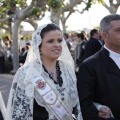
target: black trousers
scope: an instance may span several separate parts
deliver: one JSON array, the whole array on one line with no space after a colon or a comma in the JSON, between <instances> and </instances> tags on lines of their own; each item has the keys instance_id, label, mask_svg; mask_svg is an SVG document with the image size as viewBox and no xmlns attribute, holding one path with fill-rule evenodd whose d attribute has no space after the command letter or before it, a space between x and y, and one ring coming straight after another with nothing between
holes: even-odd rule
<instances>
[{"instance_id":1,"label":"black trousers","mask_svg":"<svg viewBox=\"0 0 120 120\"><path fill-rule=\"evenodd\" d=\"M5 73L5 57L4 56L0 56L0 73Z\"/></svg>"}]
</instances>

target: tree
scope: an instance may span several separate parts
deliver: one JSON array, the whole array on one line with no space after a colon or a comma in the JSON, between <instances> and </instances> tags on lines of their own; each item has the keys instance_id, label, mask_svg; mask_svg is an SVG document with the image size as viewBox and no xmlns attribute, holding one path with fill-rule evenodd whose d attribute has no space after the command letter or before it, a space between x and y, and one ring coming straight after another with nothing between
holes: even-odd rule
<instances>
[{"instance_id":1,"label":"tree","mask_svg":"<svg viewBox=\"0 0 120 120\"><path fill-rule=\"evenodd\" d=\"M115 14L117 11L120 5L120 0L109 0L109 6L103 1L105 0L98 0L98 2L102 4L111 14Z\"/></svg>"},{"instance_id":2,"label":"tree","mask_svg":"<svg viewBox=\"0 0 120 120\"><path fill-rule=\"evenodd\" d=\"M46 4L47 4L47 0L45 1L41 4L37 2L36 4L32 9L27 15L27 18L23 21L26 22L27 22L31 24L34 28L35 29L37 29L38 25L37 21L38 23L38 20L41 20L45 15L45 13L47 9Z\"/></svg>"},{"instance_id":3,"label":"tree","mask_svg":"<svg viewBox=\"0 0 120 120\"><path fill-rule=\"evenodd\" d=\"M18 29L22 21L24 21L26 19L32 19L31 16L39 16L41 14L37 8L41 8L46 5L46 0L42 1L44 0L32 0L29 6L27 3L27 0L1 0L1 2L5 3L1 6L3 7L4 4L6 7L4 7L10 10L3 9L5 14L4 13L4 17L2 19L4 18L5 19L6 17L7 21L10 17L12 20L12 24L13 24L12 28L12 32L13 46L13 71L16 71L19 67L19 58L18 43ZM5 21L4 22L5 24Z\"/></svg>"},{"instance_id":4,"label":"tree","mask_svg":"<svg viewBox=\"0 0 120 120\"><path fill-rule=\"evenodd\" d=\"M59 26L59 21L60 19L63 27L63 32L66 32L66 28L65 24L67 19L68 19L70 15L76 11L77 10L73 8L77 5L81 5L79 4L84 3L86 4L86 7L82 10L81 14L82 13L86 10L88 10L91 6L92 0L70 0L66 3L64 3L64 0L48 0L48 4L50 8L51 16L51 20L52 22L58 24ZM66 11L67 13L69 14L65 15Z\"/></svg>"},{"instance_id":5,"label":"tree","mask_svg":"<svg viewBox=\"0 0 120 120\"><path fill-rule=\"evenodd\" d=\"M66 25L65 27L66 22L69 17L73 12L72 8L68 13L66 17L65 18L65 13L62 13L60 18L61 20L63 31L63 33L66 33Z\"/></svg>"},{"instance_id":6,"label":"tree","mask_svg":"<svg viewBox=\"0 0 120 120\"><path fill-rule=\"evenodd\" d=\"M71 0L66 4L64 4L64 0L48 0L48 4L50 8L51 16L51 20L54 24L55 23L59 25L60 16L71 9L77 4L81 3L83 1L81 0Z\"/></svg>"},{"instance_id":7,"label":"tree","mask_svg":"<svg viewBox=\"0 0 120 120\"><path fill-rule=\"evenodd\" d=\"M0 0L0 28L11 32L9 33L12 34L11 29L11 25L10 27L11 23L11 19L8 15L8 12L9 6L7 6L5 2L2 0Z\"/></svg>"},{"instance_id":8,"label":"tree","mask_svg":"<svg viewBox=\"0 0 120 120\"><path fill-rule=\"evenodd\" d=\"M115 14L117 11L120 5L120 0L108 0L109 4L106 4L108 3L103 0L91 0L92 5L94 3L95 4L97 2L103 5L110 13L111 14Z\"/></svg>"}]
</instances>

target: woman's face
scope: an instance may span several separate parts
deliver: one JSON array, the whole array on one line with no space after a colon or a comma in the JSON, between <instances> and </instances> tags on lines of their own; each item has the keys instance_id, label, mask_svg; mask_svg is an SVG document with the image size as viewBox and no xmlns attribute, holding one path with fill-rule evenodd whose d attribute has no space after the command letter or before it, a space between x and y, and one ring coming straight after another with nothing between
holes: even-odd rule
<instances>
[{"instance_id":1,"label":"woman's face","mask_svg":"<svg viewBox=\"0 0 120 120\"><path fill-rule=\"evenodd\" d=\"M61 31L58 30L54 30L46 33L45 34L42 41L41 48L42 59L52 59L50 60L54 59L52 60L57 59L58 59L61 54L62 48L62 40L63 40Z\"/></svg>"}]
</instances>

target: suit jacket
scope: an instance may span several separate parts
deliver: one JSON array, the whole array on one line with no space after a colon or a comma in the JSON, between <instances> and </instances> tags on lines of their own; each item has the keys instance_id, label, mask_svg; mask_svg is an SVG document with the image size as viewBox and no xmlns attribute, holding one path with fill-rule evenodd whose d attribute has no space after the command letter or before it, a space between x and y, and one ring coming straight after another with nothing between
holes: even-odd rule
<instances>
[{"instance_id":1,"label":"suit jacket","mask_svg":"<svg viewBox=\"0 0 120 120\"><path fill-rule=\"evenodd\" d=\"M87 58L94 54L100 50L102 46L98 40L94 38L90 38L90 40L86 43L85 48L85 58Z\"/></svg>"},{"instance_id":2,"label":"suit jacket","mask_svg":"<svg viewBox=\"0 0 120 120\"><path fill-rule=\"evenodd\" d=\"M80 66L77 78L78 78L78 84L77 82L78 88L78 92L80 100L81 105L81 109L84 120L105 120L99 117L98 116L98 111L94 105L93 106L93 102L100 103L100 104L108 106L111 110L113 114L114 117L118 120L120 120L120 93L119 95L120 87L120 70L116 64L109 56L109 52L104 48L102 48L99 52L83 61L83 62Z\"/></svg>"},{"instance_id":3,"label":"suit jacket","mask_svg":"<svg viewBox=\"0 0 120 120\"><path fill-rule=\"evenodd\" d=\"M2 117L1 109L0 111L0 120L3 120L3 115Z\"/></svg>"},{"instance_id":4,"label":"suit jacket","mask_svg":"<svg viewBox=\"0 0 120 120\"><path fill-rule=\"evenodd\" d=\"M25 51L21 57L20 56L19 62L24 64L27 56L28 51Z\"/></svg>"}]
</instances>

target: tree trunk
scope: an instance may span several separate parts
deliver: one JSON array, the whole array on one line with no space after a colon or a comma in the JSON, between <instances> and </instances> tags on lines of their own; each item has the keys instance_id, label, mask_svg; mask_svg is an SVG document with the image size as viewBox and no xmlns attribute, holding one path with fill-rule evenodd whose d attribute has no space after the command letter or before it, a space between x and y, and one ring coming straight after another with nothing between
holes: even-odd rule
<instances>
[{"instance_id":1,"label":"tree trunk","mask_svg":"<svg viewBox=\"0 0 120 120\"><path fill-rule=\"evenodd\" d=\"M51 8L51 21L59 26L60 16L60 9L58 8L59 9Z\"/></svg>"},{"instance_id":2,"label":"tree trunk","mask_svg":"<svg viewBox=\"0 0 120 120\"><path fill-rule=\"evenodd\" d=\"M112 14L115 14L117 11L119 9L112 6L109 8L109 12Z\"/></svg>"},{"instance_id":3,"label":"tree trunk","mask_svg":"<svg viewBox=\"0 0 120 120\"><path fill-rule=\"evenodd\" d=\"M9 20L9 28L10 34L10 38L12 38L12 22L13 21Z\"/></svg>"},{"instance_id":4,"label":"tree trunk","mask_svg":"<svg viewBox=\"0 0 120 120\"><path fill-rule=\"evenodd\" d=\"M63 30L63 34L64 33L68 32L66 31L65 20L63 20L61 19L62 26Z\"/></svg>"},{"instance_id":5,"label":"tree trunk","mask_svg":"<svg viewBox=\"0 0 120 120\"><path fill-rule=\"evenodd\" d=\"M16 20L14 21L13 30L12 36L13 42L13 71L17 71L19 67L19 57L18 44L18 29L21 22L20 20Z\"/></svg>"}]
</instances>

